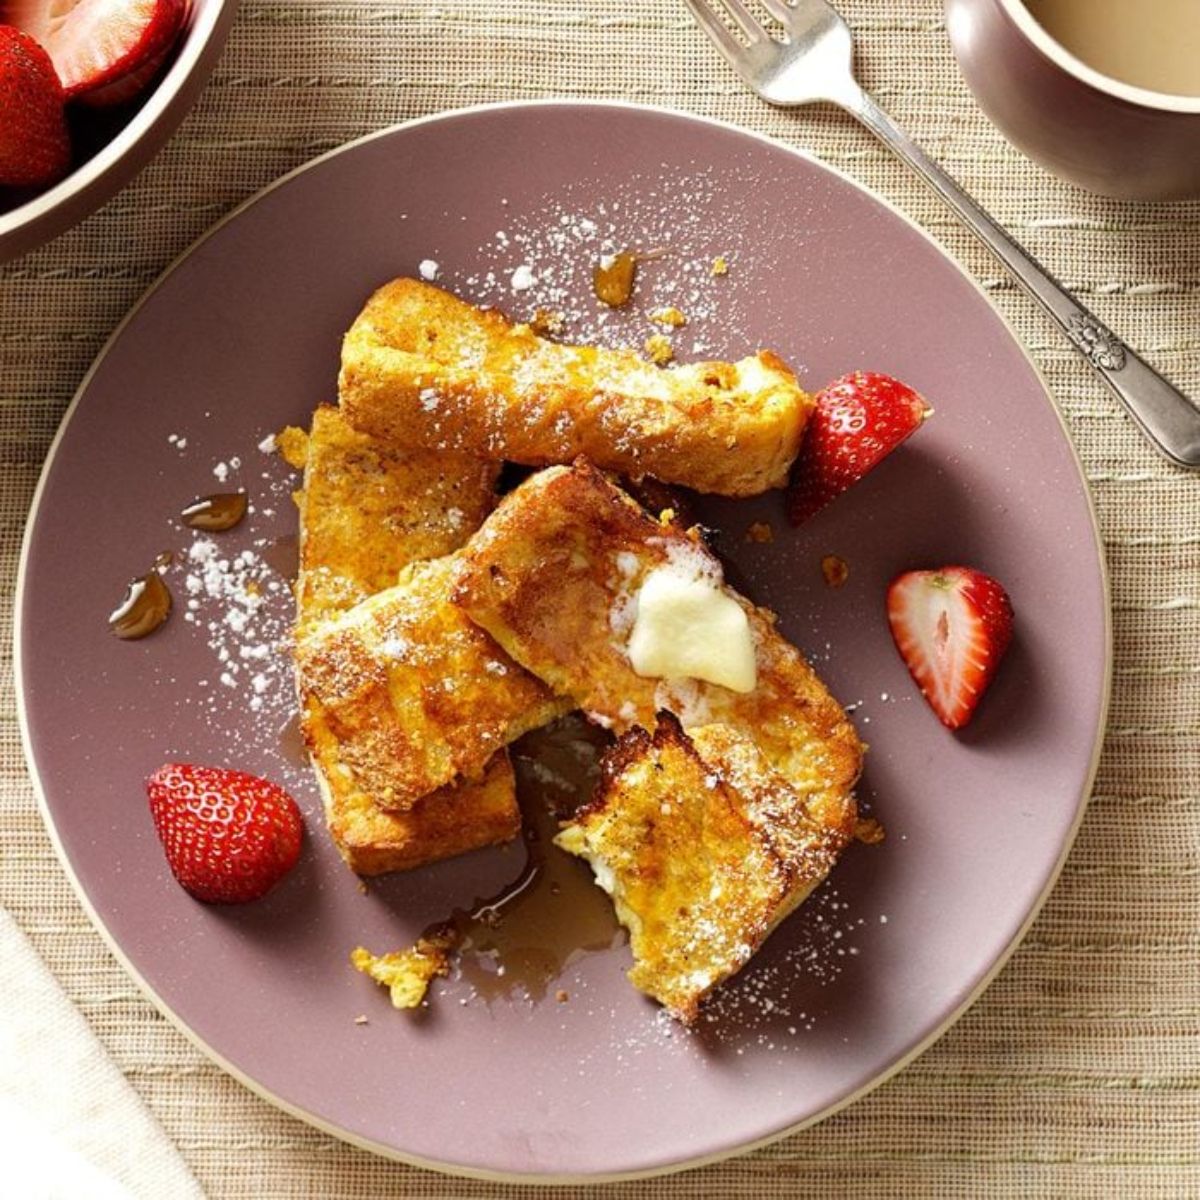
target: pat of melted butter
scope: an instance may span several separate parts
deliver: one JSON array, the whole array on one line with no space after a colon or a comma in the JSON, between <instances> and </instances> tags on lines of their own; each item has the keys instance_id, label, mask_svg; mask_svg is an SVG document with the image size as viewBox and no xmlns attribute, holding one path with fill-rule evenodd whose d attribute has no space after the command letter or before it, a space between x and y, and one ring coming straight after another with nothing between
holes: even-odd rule
<instances>
[{"instance_id":1,"label":"pat of melted butter","mask_svg":"<svg viewBox=\"0 0 1200 1200\"><path fill-rule=\"evenodd\" d=\"M753 639L745 611L712 581L674 563L649 571L637 595L637 610L627 652L637 675L654 678L692 678L707 681L740 693L751 692L756 686L756 659Z\"/></svg>"}]
</instances>

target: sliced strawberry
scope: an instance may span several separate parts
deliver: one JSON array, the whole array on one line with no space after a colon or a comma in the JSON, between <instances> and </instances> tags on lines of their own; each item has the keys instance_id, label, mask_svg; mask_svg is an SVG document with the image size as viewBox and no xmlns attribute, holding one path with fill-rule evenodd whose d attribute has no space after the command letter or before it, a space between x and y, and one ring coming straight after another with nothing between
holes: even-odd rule
<instances>
[{"instance_id":1,"label":"sliced strawberry","mask_svg":"<svg viewBox=\"0 0 1200 1200\"><path fill-rule=\"evenodd\" d=\"M283 789L268 781L240 771L184 764L166 764L146 782L151 813L171 870L180 884L197 899L217 903L239 903L260 898L294 866L300 854L303 829L301 814L293 799Z\"/></svg>"},{"instance_id":2,"label":"sliced strawberry","mask_svg":"<svg viewBox=\"0 0 1200 1200\"><path fill-rule=\"evenodd\" d=\"M44 46L54 63L68 98L106 87L144 69L149 62L160 60L180 32L188 0L0 0L0 17L26 31Z\"/></svg>"},{"instance_id":3,"label":"sliced strawberry","mask_svg":"<svg viewBox=\"0 0 1200 1200\"><path fill-rule=\"evenodd\" d=\"M799 525L866 474L907 438L931 415L933 410L916 391L889 376L873 372L855 372L837 379L820 392L793 469L788 504L791 523Z\"/></svg>"},{"instance_id":4,"label":"sliced strawberry","mask_svg":"<svg viewBox=\"0 0 1200 1200\"><path fill-rule=\"evenodd\" d=\"M1004 587L992 577L970 567L950 566L935 570L919 570L903 573L892 582L887 592L887 614L895 644L919 688L941 721L951 729L959 729L969 721L1011 641L1014 611Z\"/></svg>"},{"instance_id":5,"label":"sliced strawberry","mask_svg":"<svg viewBox=\"0 0 1200 1200\"><path fill-rule=\"evenodd\" d=\"M0 25L0 186L35 187L48 185L66 173L70 163L70 141L64 114L63 90L50 58L35 40L12 26Z\"/></svg>"},{"instance_id":6,"label":"sliced strawberry","mask_svg":"<svg viewBox=\"0 0 1200 1200\"><path fill-rule=\"evenodd\" d=\"M174 47L172 43L167 45L157 54L135 69L116 78L112 82L76 95L75 99L80 103L94 109L112 108L131 101L144 91L157 78Z\"/></svg>"}]
</instances>

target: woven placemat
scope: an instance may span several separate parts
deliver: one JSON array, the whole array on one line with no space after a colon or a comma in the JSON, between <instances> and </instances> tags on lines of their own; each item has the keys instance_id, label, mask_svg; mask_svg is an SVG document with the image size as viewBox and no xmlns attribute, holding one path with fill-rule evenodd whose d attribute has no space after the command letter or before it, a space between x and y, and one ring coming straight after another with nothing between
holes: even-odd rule
<instances>
[{"instance_id":1,"label":"woven placemat","mask_svg":"<svg viewBox=\"0 0 1200 1200\"><path fill-rule=\"evenodd\" d=\"M960 1024L906 1071L848 1110L763 1152L680 1177L613 1187L618 1197L1200 1196L1200 534L1200 481L1157 459L1057 334L940 205L858 126L829 109L776 113L747 95L694 31L679 0L342 0L245 0L228 49L199 105L157 161L103 211L41 251L0 270L0 624L0 902L12 911L213 1197L510 1197L568 1193L449 1180L363 1154L274 1110L213 1067L143 999L91 930L52 852L38 815L19 746L12 690L11 598L21 531L47 445L79 379L118 319L171 259L228 209L283 172L352 137L399 120L467 104L521 97L621 97L715 116L810 149L907 210L980 278L1036 356L1058 397L1093 487L1112 573L1116 644L1112 719L1091 807L1058 888L1015 958ZM1131 205L1089 196L1058 182L1010 149L976 109L951 57L938 0L841 0L857 32L862 81L991 211L1098 312L1186 388L1200 397L1200 205Z\"/></svg>"}]
</instances>

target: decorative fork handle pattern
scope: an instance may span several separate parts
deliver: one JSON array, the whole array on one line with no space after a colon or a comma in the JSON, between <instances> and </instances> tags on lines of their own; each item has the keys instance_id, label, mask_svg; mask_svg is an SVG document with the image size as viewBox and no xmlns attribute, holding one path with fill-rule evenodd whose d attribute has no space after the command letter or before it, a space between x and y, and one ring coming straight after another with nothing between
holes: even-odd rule
<instances>
[{"instance_id":1,"label":"decorative fork handle pattern","mask_svg":"<svg viewBox=\"0 0 1200 1200\"><path fill-rule=\"evenodd\" d=\"M1200 411L1184 394L1141 359L1112 331L1080 304L1003 229L857 85L834 99L912 166L1009 269L1023 288L1059 325L1153 443L1176 465L1200 469Z\"/></svg>"}]
</instances>

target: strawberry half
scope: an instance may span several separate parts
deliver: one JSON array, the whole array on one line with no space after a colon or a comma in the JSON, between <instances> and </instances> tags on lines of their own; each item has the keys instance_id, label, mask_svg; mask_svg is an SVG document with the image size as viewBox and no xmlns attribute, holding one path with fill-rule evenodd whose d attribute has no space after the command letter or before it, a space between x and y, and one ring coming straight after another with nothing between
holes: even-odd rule
<instances>
[{"instance_id":1,"label":"strawberry half","mask_svg":"<svg viewBox=\"0 0 1200 1200\"><path fill-rule=\"evenodd\" d=\"M146 782L151 813L169 865L178 882L198 900L216 903L238 903L257 899L266 893L297 863L304 829L299 809L288 793L270 781L236 770L182 764L166 764Z\"/></svg>"},{"instance_id":2,"label":"strawberry half","mask_svg":"<svg viewBox=\"0 0 1200 1200\"><path fill-rule=\"evenodd\" d=\"M892 635L900 654L924 696L944 725L955 730L967 724L1009 645L1013 629L1013 608L1004 587L992 577L970 567L950 566L935 570L908 571L894 579L887 592L887 613Z\"/></svg>"},{"instance_id":3,"label":"strawberry half","mask_svg":"<svg viewBox=\"0 0 1200 1200\"><path fill-rule=\"evenodd\" d=\"M859 480L908 437L931 415L933 410L917 392L889 376L873 372L855 372L839 378L817 394L815 410L811 416L792 473L787 507L791 522L797 526Z\"/></svg>"},{"instance_id":4,"label":"strawberry half","mask_svg":"<svg viewBox=\"0 0 1200 1200\"><path fill-rule=\"evenodd\" d=\"M159 65L180 31L189 0L0 0L0 18L27 32L45 48L57 70L68 99L109 88L134 76L143 84L154 74L149 64ZM116 89L108 95L126 98L134 93Z\"/></svg>"},{"instance_id":5,"label":"strawberry half","mask_svg":"<svg viewBox=\"0 0 1200 1200\"><path fill-rule=\"evenodd\" d=\"M31 187L48 185L65 174L70 163L70 141L64 114L63 90L50 58L35 40L12 26L0 25L0 186Z\"/></svg>"}]
</instances>

